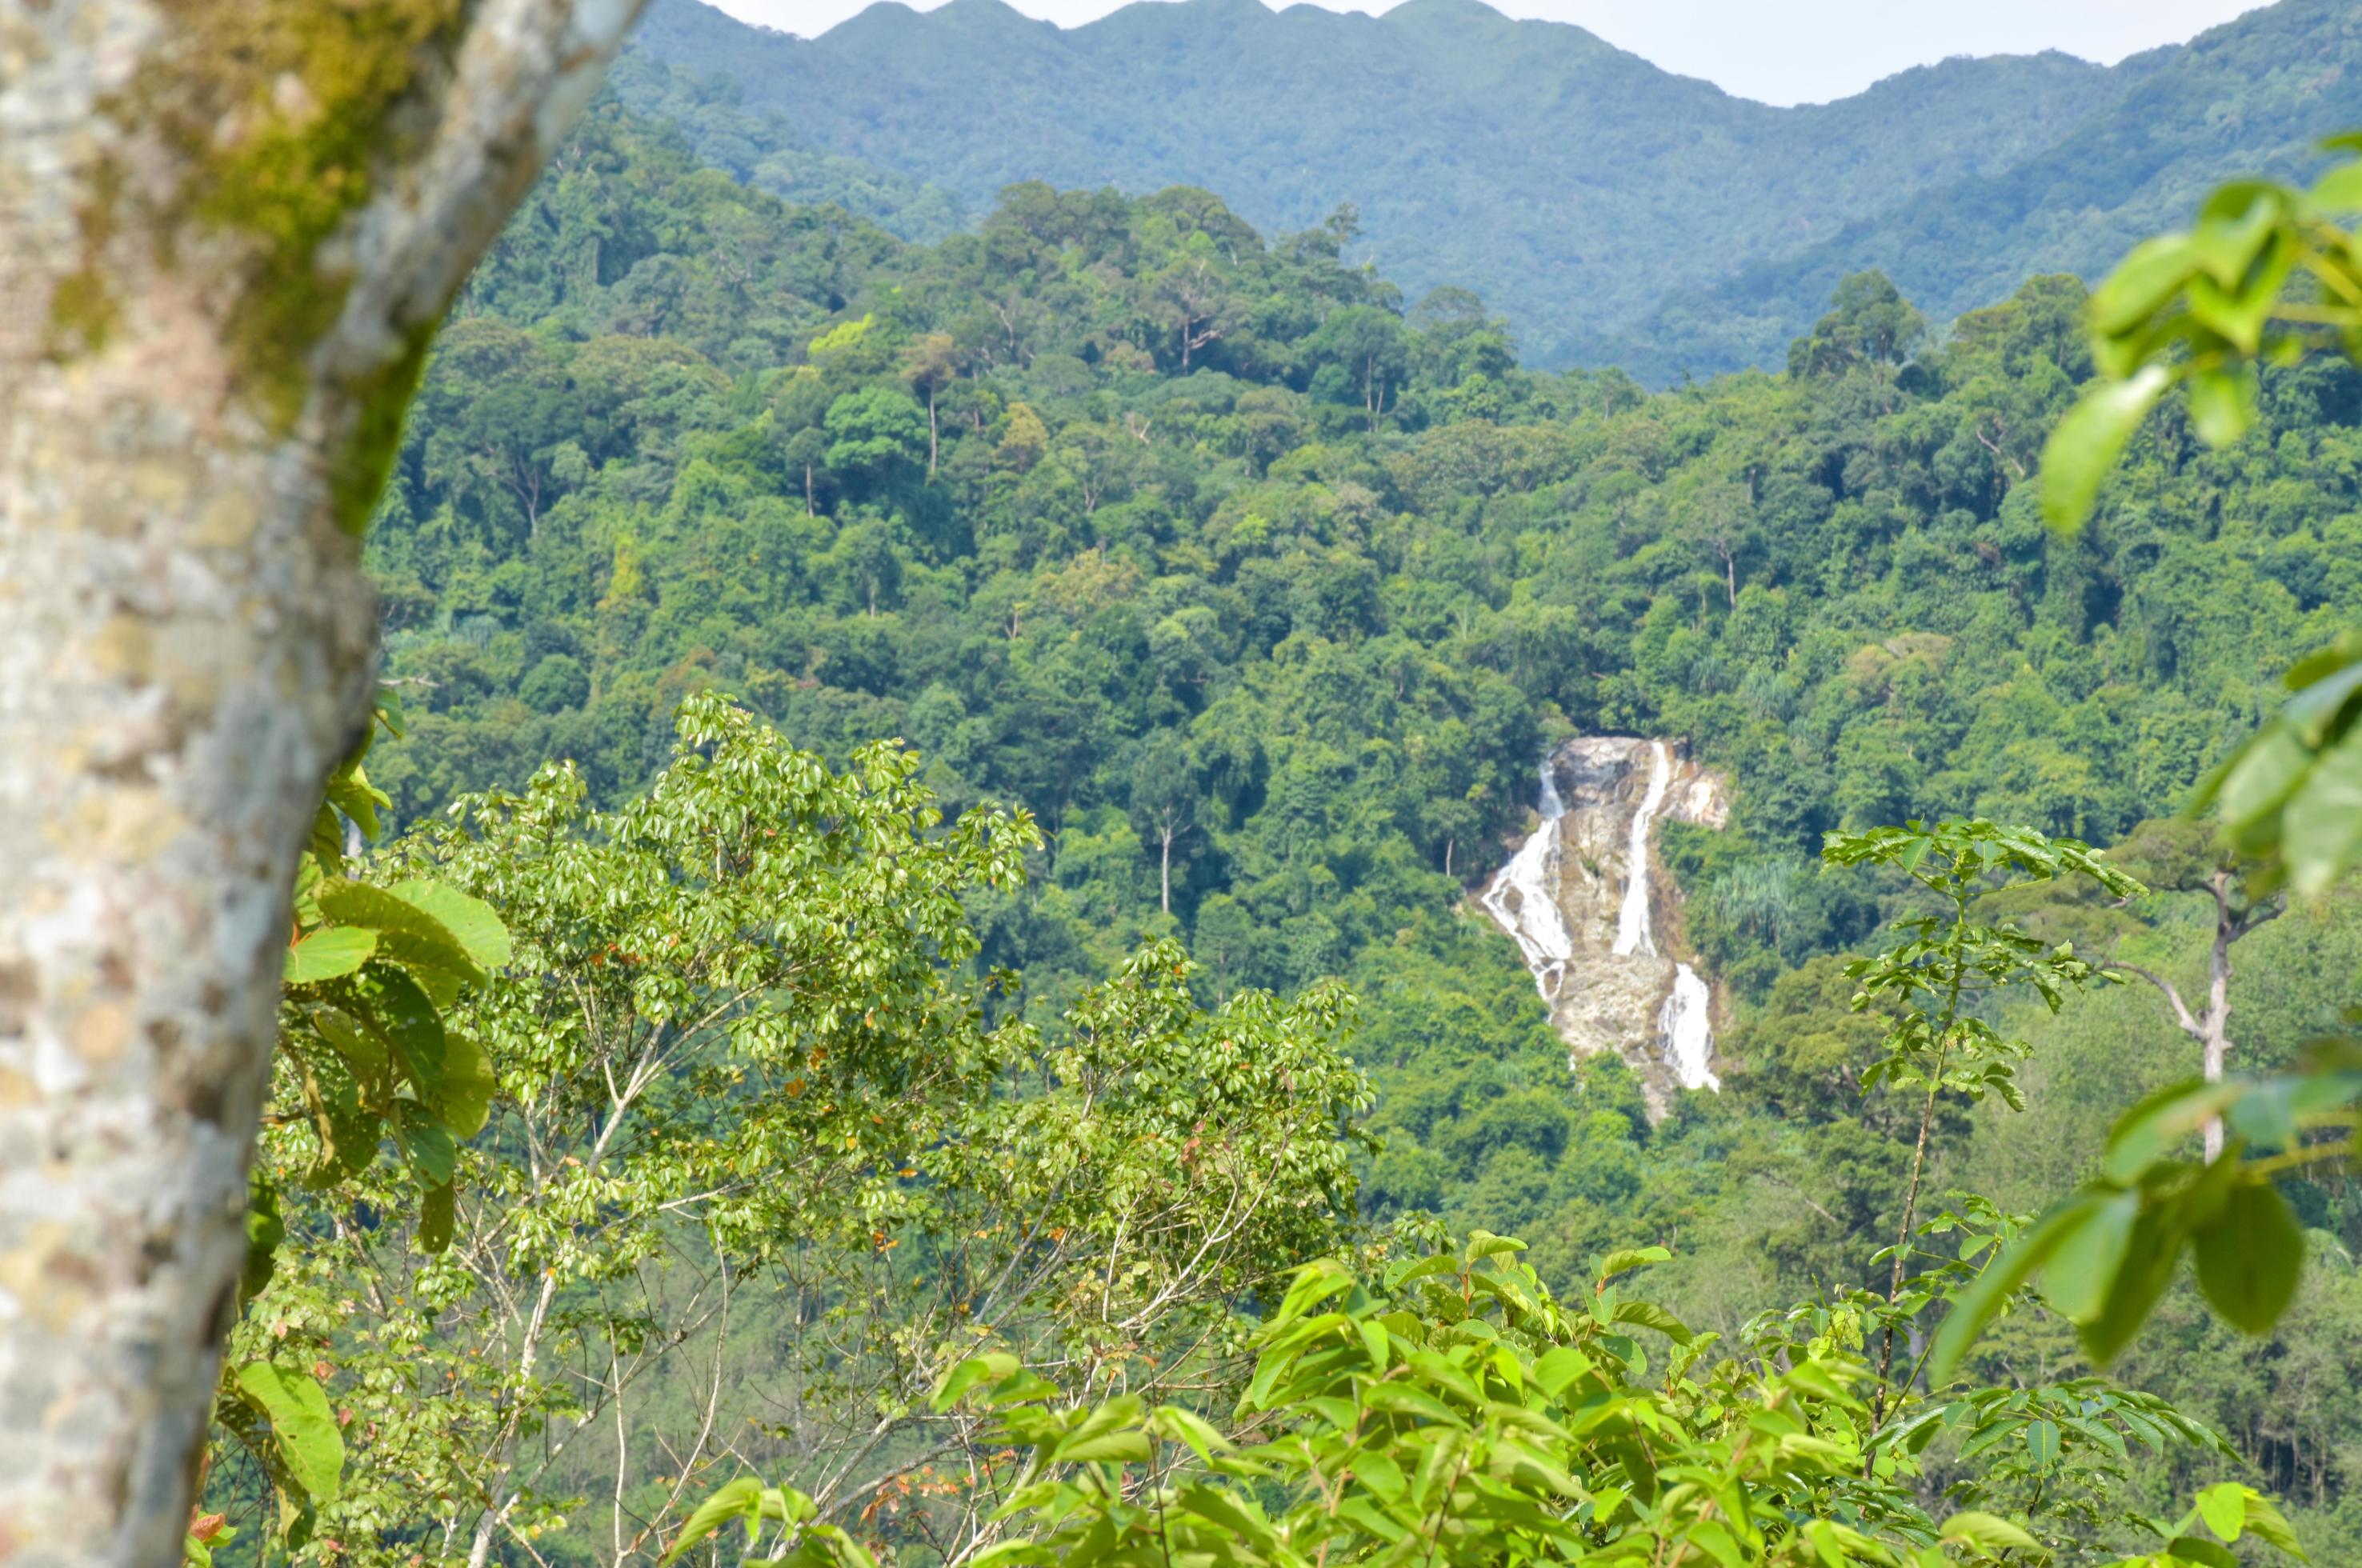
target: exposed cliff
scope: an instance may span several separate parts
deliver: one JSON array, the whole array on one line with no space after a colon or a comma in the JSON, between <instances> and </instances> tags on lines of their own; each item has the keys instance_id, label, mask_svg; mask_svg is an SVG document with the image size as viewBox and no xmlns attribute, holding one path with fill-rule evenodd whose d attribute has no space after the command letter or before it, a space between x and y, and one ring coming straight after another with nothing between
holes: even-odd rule
<instances>
[{"instance_id":1,"label":"exposed cliff","mask_svg":"<svg viewBox=\"0 0 2362 1568\"><path fill-rule=\"evenodd\" d=\"M1677 742L1600 735L1572 740L1553 752L1541 767L1538 825L1481 896L1485 908L1517 943L1573 1058L1615 1051L1639 1075L1652 1117L1667 1114L1679 1089L1719 1087L1712 1067L1714 997L1709 984L1683 957L1677 891L1655 863L1655 828L1666 819L1720 828L1728 817L1727 793L1717 778L1697 767Z\"/></svg>"}]
</instances>

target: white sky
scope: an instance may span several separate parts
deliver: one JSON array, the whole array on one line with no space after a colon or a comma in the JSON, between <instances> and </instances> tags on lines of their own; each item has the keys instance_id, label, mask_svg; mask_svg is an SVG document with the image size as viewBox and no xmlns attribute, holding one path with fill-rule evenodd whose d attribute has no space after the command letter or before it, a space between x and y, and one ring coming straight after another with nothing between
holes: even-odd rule
<instances>
[{"instance_id":1,"label":"white sky","mask_svg":"<svg viewBox=\"0 0 2362 1568\"><path fill-rule=\"evenodd\" d=\"M1886 74L1959 54L2030 53L2051 48L2107 64L2156 45L2179 42L2256 6L2256 0L1488 0L1508 15L1573 22L1676 73L1709 79L1735 94L1775 104L1821 102L1858 92ZM802 35L816 35L862 9L868 0L712 0L734 17ZM1011 0L1021 11L1072 28L1115 9L1120 0ZM1384 11L1394 0L1316 0L1332 10ZM911 0L918 9L930 9L943 0Z\"/></svg>"}]
</instances>

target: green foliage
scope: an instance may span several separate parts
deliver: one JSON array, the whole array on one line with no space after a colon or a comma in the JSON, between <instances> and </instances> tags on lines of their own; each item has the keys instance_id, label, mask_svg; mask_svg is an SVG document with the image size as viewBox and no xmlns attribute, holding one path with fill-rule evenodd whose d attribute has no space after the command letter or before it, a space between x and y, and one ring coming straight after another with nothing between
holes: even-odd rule
<instances>
[{"instance_id":1,"label":"green foliage","mask_svg":"<svg viewBox=\"0 0 2362 1568\"><path fill-rule=\"evenodd\" d=\"M512 964L437 1018L492 1048L490 1121L472 1142L396 1125L395 1153L326 1195L293 1183L317 1138L297 1096L273 1102L284 1250L264 1326L354 1415L334 1540L398 1551L419 1522L495 1552L565 1554L652 1554L727 1464L705 1420L867 1551L918 1556L966 1541L1017 1484L988 1412L926 1404L943 1369L980 1350L1021 1360L1078 1409L1120 1388L1215 1419L1249 1376L1245 1340L1290 1267L1348 1243L1357 1198L1374 1219L1529 1235L1535 1275L1571 1296L1620 1242L1680 1242L1659 1284L1698 1339L1734 1346L1764 1302L1813 1297L1795 1332L1890 1367L1856 1386L1866 1445L1925 1433L1915 1494L2066 1546L2137 1538L2215 1449L2082 1361L2070 1320L2022 1295L1960 1381L1923 1387L1925 1334L2019 1224L1992 1204L1922 1220L1918 1193L2004 1182L2036 1208L2125 1095L2132 1077L2170 1077L2121 1007L2100 1027L2033 1003L2092 977L2088 962L2009 931L2018 898L2171 969L2197 934L2172 900L2122 900L2065 839L2116 840L2179 806L2223 745L2268 711L2276 672L2362 608L2350 516L2356 381L2322 362L2262 376L2259 442L2213 453L2168 414L2136 435L2093 531L2047 534L2030 479L2044 435L2091 370L2073 280L2040 279L1934 340L1882 279L1849 282L1785 380L1750 375L1650 396L1620 374L1536 374L1474 296L1449 290L1414 306L1343 257L1351 218L1266 240L1199 189L1140 199L1017 186L977 232L926 248L696 171L681 141L602 105L484 270L436 355L371 544L413 720L370 767L410 840L344 878L383 894L422 875L480 898L515 935ZM1535 754L1568 732L1681 735L1735 787L1735 823L1661 836L1693 949L1729 988L1727 1095L1686 1097L1654 1127L1620 1062L1569 1064L1511 950L1465 903L1526 821ZM2310 1270L2268 1355L2245 1356L2172 1289L2154 1313L2191 1352L2142 1363L2336 1540L2350 1291ZM2276 1063L2345 995L2313 975L2270 986L2240 1049ZM355 900L304 972L354 983L407 917ZM2274 1179L2308 1231L2360 1234L2323 1157ZM986 876L949 824L983 801L1022 801L1048 829L997 842ZM2220 1252L2208 1269L2251 1317L2273 1302L2276 1253ZM2041 1161L1995 1159L2006 1096L2035 1085ZM1833 955L1894 917L1919 923L1852 977ZM1343 978L1365 1002L1356 1074L1336 1052ZM1827 834L1857 834L1873 877L1813 858ZM1937 802L1970 823L1860 834ZM1371 1088L1373 1150L1348 1133Z\"/></svg>"},{"instance_id":2,"label":"green foliage","mask_svg":"<svg viewBox=\"0 0 2362 1568\"><path fill-rule=\"evenodd\" d=\"M565 1551L585 1446L609 1423L664 1420L692 1400L668 1473L617 1503L616 1527L654 1551L728 1453L833 1466L819 1503L840 1513L949 1451L990 1473L992 1451L963 1419L930 1412L924 1397L944 1368L984 1345L1015 1345L1042 1364L1120 1373L1134 1387L1221 1386L1232 1376L1233 1309L1348 1231L1365 1081L1337 1047L1352 999L1333 985L1286 1000L1249 989L1201 1010L1177 945L1149 943L1105 982L1080 988L1049 1033L993 1003L1017 978L968 971L979 943L967 901L1016 888L1038 835L1026 815L977 806L947 824L905 749L868 746L840 774L718 697L684 702L672 759L645 797L613 812L592 807L575 771L551 765L521 793L476 797L348 870L324 900L378 920L374 936L422 951L427 919L482 951L481 977L438 1014L448 1040L482 1040L497 1075L467 1082L468 1118L432 1123L409 1109L392 1125L406 1163L439 1176L422 1201L381 1161L317 1188L291 1178L320 1157L292 1068L281 1074L263 1154L285 1241L271 1282L237 1339L332 1392L351 1454L341 1488L304 1492L305 1527L282 1543L315 1561L400 1563L426 1523L463 1559L473 1538ZM275 1483L283 1471L259 1426L246 1444ZM463 1093L446 1056L443 1105Z\"/></svg>"},{"instance_id":3,"label":"green foliage","mask_svg":"<svg viewBox=\"0 0 2362 1568\"><path fill-rule=\"evenodd\" d=\"M2080 526L2090 515L2100 480L2114 465L2134 428L2170 387L2185 390L2191 425L2209 445L2226 447L2246 434L2257 420L2257 363L2292 364L2312 348L2334 348L2362 359L2362 254L2338 218L2362 209L2362 138L2347 136L2328 145L2348 158L2307 190L2257 179L2225 184L2207 197L2191 229L2149 238L2128 254L2092 297L2090 314L2095 358L2105 377L2053 435L2045 456L2045 507L2056 526Z\"/></svg>"},{"instance_id":4,"label":"green foliage","mask_svg":"<svg viewBox=\"0 0 2362 1568\"><path fill-rule=\"evenodd\" d=\"M239 1452L252 1461L276 1503L275 1521L259 1539L293 1551L308 1544L342 1491L347 1453L340 1423L320 1383L327 1364L305 1370L252 1309L280 1276L282 1249L292 1252L288 1217L315 1193L347 1202L366 1189L359 1179L391 1140L409 1170L421 1249L433 1253L447 1246L459 1146L484 1129L496 1085L491 1062L475 1039L446 1028L446 1014L512 958L509 933L489 906L445 883L414 877L381 888L350 878L345 834L376 835L387 798L370 783L363 766L377 731L400 735L400 707L382 695L362 742L330 775L295 880L295 925L285 955L272 1096L286 1153L253 1171L237 1328L222 1372L209 1463ZM186 1552L201 1564L240 1533L197 1505ZM288 1291L264 1303L274 1315Z\"/></svg>"},{"instance_id":5,"label":"green foliage","mask_svg":"<svg viewBox=\"0 0 2362 1568\"><path fill-rule=\"evenodd\" d=\"M2272 720L2211 776L2201 797L2218 806L2231 845L2262 863L2260 882L2267 888L2283 878L2300 894L2319 899L2362 858L2362 634L2348 632L2329 646L2292 666L2285 680L2293 694Z\"/></svg>"},{"instance_id":6,"label":"green foliage","mask_svg":"<svg viewBox=\"0 0 2362 1568\"><path fill-rule=\"evenodd\" d=\"M997 1549L995 1562L1097 1562L1162 1551L1239 1562L1649 1561L1691 1555L1723 1562L1925 1562L1944 1529L1890 1476L1863 1474L1861 1363L1837 1343L1760 1343L1742 1356L1714 1356L1666 1311L1601 1278L1583 1309L1563 1307L1514 1254L1521 1245L1479 1233L1457 1252L1404 1258L1370 1278L1333 1263L1308 1267L1259 1331L1257 1369L1240 1410L1242 1441L1224 1441L1175 1413L1122 1400L1096 1408L1054 1408L1017 1373L983 1386L982 1401L1005 1409L1003 1431L1033 1455L1015 1502L1039 1533ZM1649 1376L1650 1353L1631 1328L1668 1341L1661 1383ZM1605 1260L1619 1275L1647 1259L1623 1253ZM1979 1527L1973 1516L1950 1533L1960 1540Z\"/></svg>"},{"instance_id":7,"label":"green foliage","mask_svg":"<svg viewBox=\"0 0 2362 1568\"><path fill-rule=\"evenodd\" d=\"M1518 1254L1523 1243L1481 1232L1450 1249L1391 1248L1358 1266L1334 1259L1308 1264L1254 1331L1255 1370L1228 1420L1131 1394L1096 1404L1075 1400L1009 1355L977 1356L950 1370L933 1393L937 1408L967 1407L991 1418L999 1438L1027 1455L999 1513L1012 1529L977 1561L1015 1564L1188 1560L1297 1565L1327 1562L1849 1563L1933 1564L2094 1540L2040 1537L1990 1507L2011 1486L2086 1487L2134 1442L2223 1444L2163 1403L2086 1379L2041 1389L1985 1388L1928 1406L1874 1437L1859 1319L1851 1309L1765 1315L1735 1346L1693 1332L1663 1307L1628 1294L1629 1275L1669 1256L1662 1247L1617 1250L1600 1260L1580 1306L1562 1304ZM2180 1524L2128 1518L2162 1546L2155 1561L2212 1562L2199 1520L2227 1542L2246 1533L2294 1552L2295 1540L2268 1499L2235 1483L2209 1488ZM822 1545L802 1497L742 1476L699 1510L669 1551L674 1557L743 1518L752 1561L778 1520L775 1555ZM1981 1454L1982 1479L1955 1483L1940 1515L1924 1505L1931 1441L1949 1430L1963 1459ZM2102 1517L2077 1495L2064 1511L2097 1529Z\"/></svg>"},{"instance_id":8,"label":"green foliage","mask_svg":"<svg viewBox=\"0 0 2362 1568\"><path fill-rule=\"evenodd\" d=\"M2285 1173L2350 1166L2362 1080L2355 1041L2318 1042L2292 1072L2260 1078L2174 1084L2135 1105L2113 1128L2099 1176L2054 1208L1965 1298L1937 1336L1935 1365L1952 1366L2026 1281L2039 1273L2047 1297L2079 1324L2087 1351L2103 1362L2121 1353L2156 1309L2189 1253L2206 1300L2236 1329L2268 1332L2295 1301L2309 1242L2279 1181ZM2090 302L2094 353L2104 377L2057 426L2045 451L2044 506L2055 526L2080 528L2137 425L2169 388L2186 390L2190 423L2203 441L2234 444L2255 425L2258 363L2293 365L2325 346L2362 361L2362 280L2351 236L2333 220L2362 204L2362 142L2347 136L2329 144L2350 157L2307 192L2263 181L2235 182L2208 197L2193 228L2137 246ZM2219 809L2226 849L2252 863L2251 892L2287 885L2320 900L2362 853L2362 660L2350 633L2289 670L2289 702L2207 779L2197 801ZM2196 1163L2177 1156L2191 1132L2228 1127L2231 1143Z\"/></svg>"}]
</instances>

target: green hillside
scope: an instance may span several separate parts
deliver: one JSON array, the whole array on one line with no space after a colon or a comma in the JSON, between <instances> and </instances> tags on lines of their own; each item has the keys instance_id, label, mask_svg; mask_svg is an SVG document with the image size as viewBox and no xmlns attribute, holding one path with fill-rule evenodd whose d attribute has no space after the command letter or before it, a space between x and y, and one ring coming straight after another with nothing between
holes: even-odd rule
<instances>
[{"instance_id":1,"label":"green hillside","mask_svg":"<svg viewBox=\"0 0 2362 1568\"><path fill-rule=\"evenodd\" d=\"M998 0L959 0L927 14L883 4L811 41L746 28L696 0L658 0L638 34L638 49L693 73L732 78L746 111L772 117L804 144L944 188L982 211L1002 185L1025 179L1143 193L1178 182L1219 189L1250 222L1275 232L1311 226L1350 203L1364 231L1356 251L1415 295L1440 284L1477 289L1509 315L1533 363L1620 363L1653 383L1777 359L1844 272L1881 265L1940 320L1994 297L2037 271L2092 274L2216 179L2302 165L2322 128L2362 117L2362 24L2336 0L2283 0L2200 38L2104 70L2061 56L1954 61L1909 72L1831 105L1775 110L1663 72L1570 25L1510 21L1473 0L1413 0L1377 17L1232 0L1136 5L1072 31L1027 19Z\"/></svg>"},{"instance_id":2,"label":"green hillside","mask_svg":"<svg viewBox=\"0 0 2362 1568\"><path fill-rule=\"evenodd\" d=\"M1981 812L2106 843L2180 805L2197 775L2268 711L2277 671L2362 613L2362 383L2342 363L2299 366L2267 383L2263 430L2216 456L2172 412L2142 437L2092 532L2063 539L2040 526L2029 482L2047 427L2087 373L2075 281L2037 277L1937 339L1882 279L1850 278L1794 346L1792 375L1749 372L1651 394L1625 374L1529 370L1484 301L1447 291L1407 312L1384 277L1348 263L1345 225L1264 237L1202 188L1126 197L1019 185L972 231L916 247L839 209L799 207L738 183L608 102L532 197L440 340L370 546L412 724L370 767L405 821L565 756L600 799L627 799L666 758L680 699L719 689L836 761L879 736L905 739L948 804L1016 801L1048 830L1029 890L973 895L984 963L1024 969L1018 1010L1045 1024L1142 938L1176 935L1197 955L1205 999L1341 975L1365 1003L1354 1053L1379 1091L1362 1195L1374 1218L1416 1210L1529 1238L1546 1278L1578 1279L1595 1250L1644 1239L1679 1244L1674 1289L1695 1320L1733 1331L1749 1305L1862 1276L1909 1151L1893 1103L1853 1087L1869 1044L1832 955L1868 942L1896 890L1814 859L1823 832L1940 812ZM1728 1088L1650 1128L1617 1065L1592 1063L1574 1080L1513 951L1466 901L1527 823L1536 756L1556 737L1603 731L1685 737L1736 783L1734 825L1668 837L1696 951L1735 996ZM2171 1320L2195 1351L2143 1374L2233 1432L2253 1474L2295 1494L2320 1562L2353 1536L2348 1473L2362 1429L2316 1392L2355 1378L2356 1277L2328 1271L2268 1356L2242 1360L2193 1309ZM2136 1089L2186 1072L2186 1047L2153 996L2123 992L2036 1032L2036 1121L1960 1116L1937 1128L1937 1183L1998 1185L2025 1203ZM2351 925L2298 916L2257 941L2282 959L2268 999L2242 963L2248 1060L2280 1060L2350 996ZM2132 941L2158 965L2190 963L2205 932L2170 898L2137 911ZM2346 1187L2302 1186L2305 1221L2350 1249L2362 1223ZM2158 1500L2189 1477L2160 1460L2130 1483Z\"/></svg>"}]
</instances>

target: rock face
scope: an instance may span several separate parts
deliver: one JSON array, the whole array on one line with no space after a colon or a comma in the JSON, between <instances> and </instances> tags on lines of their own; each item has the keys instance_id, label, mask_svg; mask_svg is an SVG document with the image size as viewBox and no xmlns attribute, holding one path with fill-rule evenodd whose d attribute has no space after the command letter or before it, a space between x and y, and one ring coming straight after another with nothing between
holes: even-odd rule
<instances>
[{"instance_id":1,"label":"rock face","mask_svg":"<svg viewBox=\"0 0 2362 1568\"><path fill-rule=\"evenodd\" d=\"M1655 829L1667 819L1719 828L1728 820L1728 795L1718 778L1696 767L1677 742L1600 735L1570 741L1552 753L1541 768L1538 826L1488 886L1480 901L1518 946L1573 1059L1613 1050L1638 1073L1651 1116L1661 1120L1681 1090L1720 1087L1712 1068L1712 988L1683 957L1677 892L1654 862Z\"/></svg>"}]
</instances>

